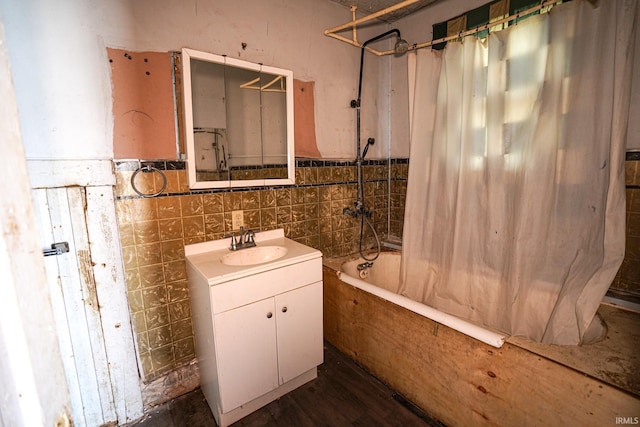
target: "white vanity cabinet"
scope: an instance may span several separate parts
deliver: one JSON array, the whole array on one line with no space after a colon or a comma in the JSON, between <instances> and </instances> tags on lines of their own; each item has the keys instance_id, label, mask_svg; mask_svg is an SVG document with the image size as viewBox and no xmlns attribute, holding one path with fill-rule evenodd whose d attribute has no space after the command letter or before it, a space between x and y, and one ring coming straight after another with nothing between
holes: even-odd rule
<instances>
[{"instance_id":1,"label":"white vanity cabinet","mask_svg":"<svg viewBox=\"0 0 640 427\"><path fill-rule=\"evenodd\" d=\"M275 231L256 234L256 243L261 246L261 238L266 244L287 247L287 254L278 260L250 266L226 266L219 259L229 252L226 245L221 249L209 242L189 246L185 248L197 356L201 380L201 387L219 426L223 427L232 423L305 383L317 377L317 366L323 362L322 297L322 261L320 252L285 238Z\"/></svg>"},{"instance_id":2,"label":"white vanity cabinet","mask_svg":"<svg viewBox=\"0 0 640 427\"><path fill-rule=\"evenodd\" d=\"M271 391L315 367L323 362L322 343L322 283L318 282L279 295L215 315L213 320L215 345L217 352L221 408L224 413Z\"/></svg>"}]
</instances>

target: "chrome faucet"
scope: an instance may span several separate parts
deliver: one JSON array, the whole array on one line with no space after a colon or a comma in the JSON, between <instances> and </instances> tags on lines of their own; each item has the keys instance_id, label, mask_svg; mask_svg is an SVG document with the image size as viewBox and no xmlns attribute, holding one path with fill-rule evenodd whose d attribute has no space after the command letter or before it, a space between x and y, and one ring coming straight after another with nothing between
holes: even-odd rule
<instances>
[{"instance_id":1,"label":"chrome faucet","mask_svg":"<svg viewBox=\"0 0 640 427\"><path fill-rule=\"evenodd\" d=\"M224 238L230 237L231 239L230 250L235 251L237 250L256 246L254 239L255 235L255 231L251 230L246 230L241 225L240 229L240 233L237 239L234 231L229 235L225 235Z\"/></svg>"}]
</instances>

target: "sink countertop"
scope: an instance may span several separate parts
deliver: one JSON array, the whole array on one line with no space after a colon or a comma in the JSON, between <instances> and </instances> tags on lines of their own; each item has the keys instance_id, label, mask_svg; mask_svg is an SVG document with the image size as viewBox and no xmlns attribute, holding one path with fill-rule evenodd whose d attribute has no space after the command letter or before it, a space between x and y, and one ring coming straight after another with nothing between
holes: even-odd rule
<instances>
[{"instance_id":1,"label":"sink countertop","mask_svg":"<svg viewBox=\"0 0 640 427\"><path fill-rule=\"evenodd\" d=\"M232 252L229 248L231 240L230 238L194 244L185 246L185 258L208 282L210 286L217 285L229 281L275 269L316 258L322 257L322 253L318 250L299 243L285 237L283 228L256 233L255 237L256 246L281 246L286 248L287 252L283 257L260 264L240 266L226 265L221 262L222 257L228 254L242 251L247 249L240 249Z\"/></svg>"}]
</instances>

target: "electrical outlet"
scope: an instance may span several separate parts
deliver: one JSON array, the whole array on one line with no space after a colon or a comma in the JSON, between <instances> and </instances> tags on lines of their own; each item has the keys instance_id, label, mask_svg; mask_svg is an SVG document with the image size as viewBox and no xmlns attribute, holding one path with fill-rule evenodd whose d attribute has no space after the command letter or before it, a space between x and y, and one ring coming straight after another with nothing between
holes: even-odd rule
<instances>
[{"instance_id":1,"label":"electrical outlet","mask_svg":"<svg viewBox=\"0 0 640 427\"><path fill-rule=\"evenodd\" d=\"M237 211L232 211L232 229L234 230L238 230L239 228L244 226L244 221L243 210L235 210Z\"/></svg>"}]
</instances>

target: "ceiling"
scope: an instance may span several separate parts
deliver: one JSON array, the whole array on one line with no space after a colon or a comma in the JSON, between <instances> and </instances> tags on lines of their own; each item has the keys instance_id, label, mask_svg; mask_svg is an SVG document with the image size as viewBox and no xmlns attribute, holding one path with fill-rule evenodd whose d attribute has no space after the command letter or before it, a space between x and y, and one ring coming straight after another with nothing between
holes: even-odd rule
<instances>
[{"instance_id":1,"label":"ceiling","mask_svg":"<svg viewBox=\"0 0 640 427\"><path fill-rule=\"evenodd\" d=\"M357 10L360 14L367 15L392 6L401 2L400 0L329 0L333 2L340 4L348 9L352 6L357 6ZM396 10L378 18L384 22L391 23L431 4L441 0L420 0L415 3L404 8Z\"/></svg>"}]
</instances>

